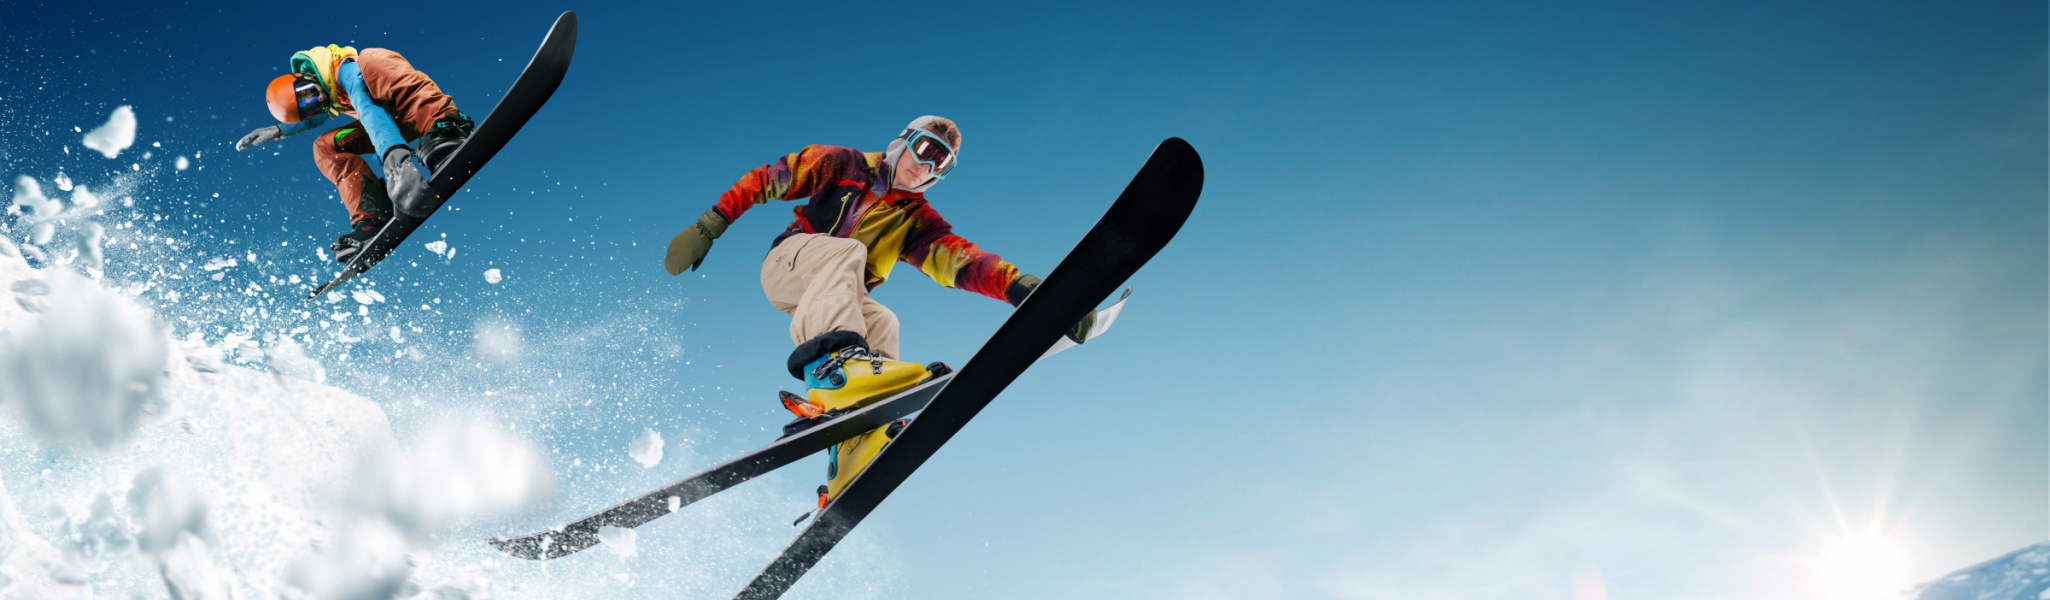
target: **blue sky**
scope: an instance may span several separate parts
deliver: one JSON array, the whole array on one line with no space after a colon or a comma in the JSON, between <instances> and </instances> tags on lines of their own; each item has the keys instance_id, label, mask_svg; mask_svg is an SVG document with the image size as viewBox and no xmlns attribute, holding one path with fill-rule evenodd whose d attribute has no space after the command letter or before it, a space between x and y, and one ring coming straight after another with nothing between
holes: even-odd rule
<instances>
[{"instance_id":1,"label":"blue sky","mask_svg":"<svg viewBox=\"0 0 2050 600\"><path fill-rule=\"evenodd\" d=\"M787 319L761 300L755 269L789 205L763 207L735 223L698 271L675 279L660 270L660 248L746 170L811 143L879 150L904 123L924 113L955 118L966 134L959 169L928 195L962 235L1042 276L1090 226L1160 138L1182 136L1205 156L1204 199L1178 239L1138 275L1127 315L1109 336L1033 368L891 498L795 593L814 597L1565 598L1825 598L1832 548L1865 535L1899 550L1901 580L1918 581L2050 537L2050 415L2046 415L2046 16L2043 4L1741 3L1673 7L1628 3L1159 3L648 5L444 2L431 8L298 14L277 3L97 8L15 1L0 11L0 163L8 176L114 178L133 161L82 156L74 131L132 104L160 155L200 153L192 172L137 162L139 205L215 254L278 246L277 272L312 273L345 217L299 137L235 154L232 141L269 121L259 91L295 50L326 43L398 49L476 116L489 109L561 9L578 11L583 33L568 80L539 116L421 234L459 249L453 260L416 251L367 275L418 326L428 361L389 360L397 341L318 348L337 384L380 401L401 430L454 406L488 410L540 437L564 467L564 497L552 511L478 532L516 533L595 508L766 442L780 423ZM1003 319L1007 306L900 271L874 295L903 318L907 359L963 361ZM755 524L705 578L671 581L686 596L729 594L778 550L824 468L812 460L750 485L741 503L706 508ZM187 303L162 307L206 336L291 325L225 317L239 308ZM693 445L651 471L627 462L624 444L646 426ZM464 354L477 330L516 328L527 350L499 363ZM643 547L680 546L702 519L645 527ZM624 565L646 573L681 568L657 550ZM538 564L508 563L508 580L544 580Z\"/></svg>"}]
</instances>

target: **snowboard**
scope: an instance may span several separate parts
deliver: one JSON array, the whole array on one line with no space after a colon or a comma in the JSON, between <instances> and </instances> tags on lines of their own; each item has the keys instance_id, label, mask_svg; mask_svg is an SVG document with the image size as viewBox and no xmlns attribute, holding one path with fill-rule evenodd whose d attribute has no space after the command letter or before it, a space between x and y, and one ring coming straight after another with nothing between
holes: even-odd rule
<instances>
[{"instance_id":1,"label":"snowboard","mask_svg":"<svg viewBox=\"0 0 2050 600\"><path fill-rule=\"evenodd\" d=\"M819 513L798 537L738 594L735 599L766 600L780 597L918 468L1052 345L1101 298L1114 291L1172 239L1193 210L1202 189L1203 171L1200 157L1190 145L1176 137L1162 141L1110 209L974 355L945 383L921 414L899 433L850 484Z\"/></svg>"},{"instance_id":2,"label":"snowboard","mask_svg":"<svg viewBox=\"0 0 2050 600\"><path fill-rule=\"evenodd\" d=\"M430 216L453 195L506 144L552 95L566 75L575 47L578 27L575 12L565 12L557 19L534 56L504 96L448 161L430 179L420 206L398 206L384 226L347 262L339 275L313 292L308 298L317 298L375 266L399 246Z\"/></svg>"},{"instance_id":3,"label":"snowboard","mask_svg":"<svg viewBox=\"0 0 2050 600\"><path fill-rule=\"evenodd\" d=\"M946 373L890 397L784 437L764 447L642 495L553 529L510 538L487 537L488 544L510 555L529 560L557 559L599 544L598 531L603 526L626 528L638 527L712 495L923 409L953 375ZM1110 329L1131 294L1129 287L1115 304L1100 311L1087 339L1093 339ZM1065 335L1040 358L1078 345Z\"/></svg>"}]
</instances>

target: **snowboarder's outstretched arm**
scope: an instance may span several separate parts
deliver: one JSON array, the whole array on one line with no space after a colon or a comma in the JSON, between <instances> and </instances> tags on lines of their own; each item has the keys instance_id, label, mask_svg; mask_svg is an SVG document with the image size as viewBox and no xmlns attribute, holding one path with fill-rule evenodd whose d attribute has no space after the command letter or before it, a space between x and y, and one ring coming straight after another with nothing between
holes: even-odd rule
<instances>
[{"instance_id":1,"label":"snowboarder's outstretched arm","mask_svg":"<svg viewBox=\"0 0 2050 600\"><path fill-rule=\"evenodd\" d=\"M860 179L866 166L863 153L849 148L811 144L798 152L786 155L773 162L751 170L722 195L717 204L672 240L665 258L665 267L670 274L677 275L686 270L694 270L702 261L712 244L728 225L753 206L773 200L787 200L810 197L827 184L845 179Z\"/></svg>"},{"instance_id":2,"label":"snowboarder's outstretched arm","mask_svg":"<svg viewBox=\"0 0 2050 600\"><path fill-rule=\"evenodd\" d=\"M278 125L273 125L259 128L246 135L237 142L236 147L238 151L267 142L297 135L323 126L329 119L328 114L322 113L306 120Z\"/></svg>"}]
</instances>

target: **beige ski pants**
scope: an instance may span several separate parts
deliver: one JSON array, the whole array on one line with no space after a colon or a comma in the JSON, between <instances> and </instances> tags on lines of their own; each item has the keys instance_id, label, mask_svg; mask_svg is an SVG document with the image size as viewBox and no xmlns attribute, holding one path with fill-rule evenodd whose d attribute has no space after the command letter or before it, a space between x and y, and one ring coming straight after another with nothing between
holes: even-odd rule
<instances>
[{"instance_id":1,"label":"beige ski pants","mask_svg":"<svg viewBox=\"0 0 2050 600\"><path fill-rule=\"evenodd\" d=\"M871 350L887 359L897 360L899 347L899 322L894 313L870 297L865 284L867 248L860 241L821 234L798 234L786 239L771 250L762 265L761 282L765 295L774 308L792 316L790 331L794 346L832 330L849 330L860 334L868 341Z\"/></svg>"}]
</instances>

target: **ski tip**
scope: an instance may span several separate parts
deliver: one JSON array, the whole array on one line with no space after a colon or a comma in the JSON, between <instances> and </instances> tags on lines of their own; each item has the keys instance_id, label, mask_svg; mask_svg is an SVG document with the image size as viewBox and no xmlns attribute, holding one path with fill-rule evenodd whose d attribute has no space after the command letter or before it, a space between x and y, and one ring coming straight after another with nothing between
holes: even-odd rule
<instances>
[{"instance_id":1,"label":"ski tip","mask_svg":"<svg viewBox=\"0 0 2050 600\"><path fill-rule=\"evenodd\" d=\"M1158 145L1155 150L1155 154L1168 153L1177 158L1185 160L1186 164L1176 165L1189 170L1188 177L1192 178L1199 190L1203 175L1203 164L1199 153L1186 141L1178 137L1169 137Z\"/></svg>"},{"instance_id":2,"label":"ski tip","mask_svg":"<svg viewBox=\"0 0 2050 600\"><path fill-rule=\"evenodd\" d=\"M539 545L530 542L527 537L513 538L488 537L486 541L493 547L514 557L530 560L539 560L543 558L539 552Z\"/></svg>"}]
</instances>

